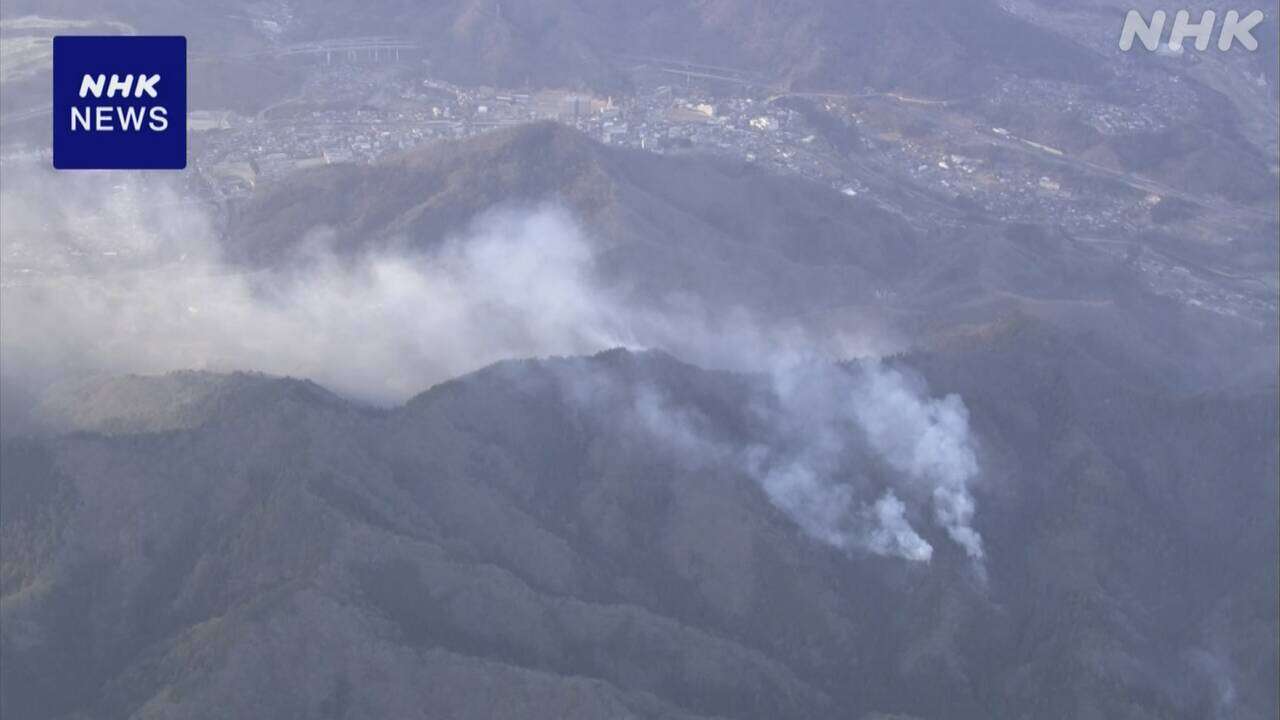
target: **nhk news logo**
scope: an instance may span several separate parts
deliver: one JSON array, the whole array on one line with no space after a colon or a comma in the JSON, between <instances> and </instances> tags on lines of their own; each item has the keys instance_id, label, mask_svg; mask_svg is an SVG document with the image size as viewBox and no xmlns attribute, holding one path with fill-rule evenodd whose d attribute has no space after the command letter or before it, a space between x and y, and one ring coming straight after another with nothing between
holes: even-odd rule
<instances>
[{"instance_id":1,"label":"nhk news logo","mask_svg":"<svg viewBox=\"0 0 1280 720\"><path fill-rule=\"evenodd\" d=\"M56 36L53 43L53 165L59 169L183 169L186 164L186 38L179 36Z\"/></svg>"}]
</instances>

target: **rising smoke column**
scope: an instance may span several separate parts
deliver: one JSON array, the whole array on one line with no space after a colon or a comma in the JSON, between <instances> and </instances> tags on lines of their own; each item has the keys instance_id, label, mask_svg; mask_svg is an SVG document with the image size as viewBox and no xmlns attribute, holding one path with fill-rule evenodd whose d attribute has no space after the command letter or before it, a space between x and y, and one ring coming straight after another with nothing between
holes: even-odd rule
<instances>
[{"instance_id":1,"label":"rising smoke column","mask_svg":"<svg viewBox=\"0 0 1280 720\"><path fill-rule=\"evenodd\" d=\"M959 396L951 394L941 398L929 398L911 389L902 372L873 361L864 362L851 402L853 415L872 447L892 466L931 494L935 520L972 559L980 561L984 554L981 537L971 526L976 507L968 485L978 472L978 464L970 434L967 409Z\"/></svg>"},{"instance_id":2,"label":"rising smoke column","mask_svg":"<svg viewBox=\"0 0 1280 720\"><path fill-rule=\"evenodd\" d=\"M918 561L930 561L934 548L912 526L909 515L916 498L924 498L931 504L934 521L977 563L984 559L981 537L971 526L976 507L968 485L979 471L969 427L967 409L958 395L931 398L902 372L875 361L863 361L843 370L828 363L778 364L771 369L772 402L757 411L775 439L751 450L744 465L770 498L812 537L844 550L857 549ZM874 488L856 465L869 459L850 460L862 443L900 478L903 487Z\"/></svg>"}]
</instances>

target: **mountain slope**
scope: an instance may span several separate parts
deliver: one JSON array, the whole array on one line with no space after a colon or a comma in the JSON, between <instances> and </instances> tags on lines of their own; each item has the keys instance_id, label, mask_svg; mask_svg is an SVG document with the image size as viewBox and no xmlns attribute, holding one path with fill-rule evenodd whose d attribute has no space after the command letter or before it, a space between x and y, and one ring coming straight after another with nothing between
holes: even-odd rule
<instances>
[{"instance_id":1,"label":"mountain slope","mask_svg":"<svg viewBox=\"0 0 1280 720\"><path fill-rule=\"evenodd\" d=\"M313 249L317 235L342 255L435 248L493 209L520 209L547 202L563 205L580 221L602 283L645 307L688 297L709 308L743 308L764 321L794 323L829 334L878 328L907 345L1015 313L1034 315L1069 327L1092 330L1118 354L1151 367L1173 385L1216 383L1232 378L1274 375L1277 362L1274 300L1256 285L1237 282L1209 267L1194 270L1195 281L1213 284L1211 292L1160 287L1168 280L1148 276L1141 261L1144 251L1160 258L1172 241L1160 236L1125 238L1142 246L1123 258L1107 250L1107 244L1072 236L1058 229L957 213L946 223L905 215L800 179L774 175L754 165L699 155L661 156L602 145L567 127L535 122L458 143L430 146L373 165L336 165L294 175L286 182L257 194L239 209L226 234L230 257L248 267L286 266ZM1224 344L1251 349L1238 357L1259 359L1245 368L1218 352ZM1251 307L1207 308L1220 297L1244 297Z\"/></svg>"},{"instance_id":2,"label":"mountain slope","mask_svg":"<svg viewBox=\"0 0 1280 720\"><path fill-rule=\"evenodd\" d=\"M1161 401L1079 355L1072 340L1037 324L1019 323L966 347L906 359L924 370L936 392L963 392L984 450L977 524L989 547L985 587L936 530L921 529L940 551L929 565L834 550L806 536L734 462L646 434L640 399L655 393L714 446L741 447L768 441L759 422L764 377L698 370L661 355L612 352L590 358L505 363L434 388L392 412L338 404L289 380L268 392L247 389L186 430L9 442L4 446L4 713L25 717L205 717L211 710L320 717L427 716L595 717L604 712L633 716L812 717L894 711L929 717L1036 716L1051 708L1059 716L1202 717L1218 703L1221 677L1234 687L1232 718L1274 714L1276 574L1257 574L1276 554L1276 394ZM70 691L54 668L74 667L84 680ZM894 471L865 456L861 471L892 479ZM1104 396L1116 411L1099 425L1092 413Z\"/></svg>"}]
</instances>

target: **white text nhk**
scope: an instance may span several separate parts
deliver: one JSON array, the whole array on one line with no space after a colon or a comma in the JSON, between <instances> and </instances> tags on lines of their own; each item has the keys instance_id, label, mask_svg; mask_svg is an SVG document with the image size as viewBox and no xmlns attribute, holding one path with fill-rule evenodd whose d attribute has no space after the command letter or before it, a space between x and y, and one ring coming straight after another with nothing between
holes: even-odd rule
<instances>
[{"instance_id":1,"label":"white text nhk","mask_svg":"<svg viewBox=\"0 0 1280 720\"><path fill-rule=\"evenodd\" d=\"M1209 47L1217 18L1215 11L1207 10L1202 13L1199 22L1191 23L1191 12L1180 9L1175 15L1166 48L1174 53L1181 52L1184 40L1192 37L1196 51L1205 51ZM1149 52L1160 50L1160 42L1167 16L1164 10L1153 11L1149 24L1138 10L1129 10L1125 18L1119 41L1119 50L1128 51L1132 48L1135 36ZM1243 16L1236 10L1229 10L1224 16L1218 35L1217 48L1221 51L1229 51L1237 39L1248 51L1256 51L1258 44L1251 31L1265 18L1262 10L1255 10Z\"/></svg>"},{"instance_id":2,"label":"white text nhk","mask_svg":"<svg viewBox=\"0 0 1280 720\"><path fill-rule=\"evenodd\" d=\"M125 131L140 131L144 125L152 132L164 132L168 127L167 109L161 106L141 106L86 105L72 106L71 128L73 132L80 130L106 132L118 130ZM160 74L127 74L122 77L113 73L109 79L103 74L84 74L78 95L81 99L91 95L95 98L128 98L157 97L156 86L161 78Z\"/></svg>"}]
</instances>

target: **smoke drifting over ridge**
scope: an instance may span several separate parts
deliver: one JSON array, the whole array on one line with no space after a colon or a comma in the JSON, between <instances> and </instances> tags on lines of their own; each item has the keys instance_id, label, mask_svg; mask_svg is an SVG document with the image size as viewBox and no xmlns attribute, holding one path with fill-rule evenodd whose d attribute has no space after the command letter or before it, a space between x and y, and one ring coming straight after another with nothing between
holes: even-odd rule
<instances>
[{"instance_id":1,"label":"smoke drifting over ridge","mask_svg":"<svg viewBox=\"0 0 1280 720\"><path fill-rule=\"evenodd\" d=\"M342 393L379 403L396 403L436 382L507 357L586 352L619 343L606 330L586 276L591 253L563 214L551 209L495 214L477 223L468 237L451 240L431 255L369 255L348 263L323 250L324 229L314 231L306 252L289 270L252 272L223 262L211 225L198 208L182 205L167 187L152 188L145 202L129 191L54 192L63 183L41 178L51 188L37 200L30 197L34 183L5 191L5 217L17 219L5 240L52 251L54 243L71 243L83 263L65 275L18 282L5 288L3 349L6 373L44 375L49 367L64 372L155 373L184 368L243 369L309 377ZM132 242L113 258L102 258L103 246L119 247L101 234L119 225L122 205L171 206L185 223L158 222L146 216L135 224ZM36 212L54 219L51 227L25 218Z\"/></svg>"},{"instance_id":2,"label":"smoke drifting over ridge","mask_svg":"<svg viewBox=\"0 0 1280 720\"><path fill-rule=\"evenodd\" d=\"M641 307L598 280L594 248L566 210L551 206L495 210L430 252L375 252L350 260L326 251L326 229L312 229L305 249L288 269L251 271L224 262L211 219L164 181L117 174L57 174L35 171L1 191L6 257L65 258L57 272L7 272L0 309L0 356L6 382L36 387L91 373L159 373L178 369L249 370L308 377L343 394L378 403L397 403L432 384L507 358L589 353L617 346L662 348L695 364L761 372L769 379L770 395L754 409L766 431L763 441L748 448L731 447L703 432L695 411L656 388L633 389L627 402L641 426L691 463L730 463L755 479L772 501L813 538L836 547L928 562L935 549L911 524L929 515L976 562L983 558L981 539L972 526L975 507L969 485L979 470L963 402L958 397L930 398L919 383L872 360L839 369L831 361L865 353L872 338L825 336L802 326L760 321L741 309L706 308L688 298L659 307ZM895 471L890 483L871 479L857 468L855 444ZM599 393L578 383L580 401L590 403Z\"/></svg>"}]
</instances>

